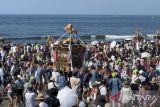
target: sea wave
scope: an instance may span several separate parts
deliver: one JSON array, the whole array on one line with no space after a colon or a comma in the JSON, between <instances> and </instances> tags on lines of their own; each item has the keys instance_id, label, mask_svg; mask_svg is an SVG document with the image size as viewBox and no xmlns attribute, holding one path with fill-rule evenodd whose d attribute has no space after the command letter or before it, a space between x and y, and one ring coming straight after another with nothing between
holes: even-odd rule
<instances>
[{"instance_id":1,"label":"sea wave","mask_svg":"<svg viewBox=\"0 0 160 107\"><path fill-rule=\"evenodd\" d=\"M135 36L133 35L114 35L109 34L105 35L88 35L80 36L80 38L85 40L86 39L92 39L90 40L95 39L105 39L103 40L108 39L114 39L112 40L116 39L115 40L119 39L123 40L121 39L127 39L132 38ZM3 39L10 40L16 40L14 41L19 40L44 40L48 38L48 36L25 36L17 37L13 36L15 37L9 36L2 36ZM151 38L155 35L153 34L148 34L144 36L147 38ZM55 40L59 38L61 36L53 36L51 34L51 37L53 37Z\"/></svg>"}]
</instances>

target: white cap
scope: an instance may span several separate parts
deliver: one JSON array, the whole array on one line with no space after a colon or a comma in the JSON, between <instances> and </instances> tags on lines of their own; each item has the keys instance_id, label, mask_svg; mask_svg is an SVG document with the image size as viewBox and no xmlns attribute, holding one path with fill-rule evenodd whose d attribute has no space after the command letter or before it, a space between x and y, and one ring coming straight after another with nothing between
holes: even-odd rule
<instances>
[{"instance_id":1,"label":"white cap","mask_svg":"<svg viewBox=\"0 0 160 107\"><path fill-rule=\"evenodd\" d=\"M16 76L21 79L21 75Z\"/></svg>"},{"instance_id":2,"label":"white cap","mask_svg":"<svg viewBox=\"0 0 160 107\"><path fill-rule=\"evenodd\" d=\"M142 70L140 70L139 73L141 74L145 71Z\"/></svg>"},{"instance_id":3,"label":"white cap","mask_svg":"<svg viewBox=\"0 0 160 107\"><path fill-rule=\"evenodd\" d=\"M115 61L115 56L112 55L111 58L111 60Z\"/></svg>"}]
</instances>

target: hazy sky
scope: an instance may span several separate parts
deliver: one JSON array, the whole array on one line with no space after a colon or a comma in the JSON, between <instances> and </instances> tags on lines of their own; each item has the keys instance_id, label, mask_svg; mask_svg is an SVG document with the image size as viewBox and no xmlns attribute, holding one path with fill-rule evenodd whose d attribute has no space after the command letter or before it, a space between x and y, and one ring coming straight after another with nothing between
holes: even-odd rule
<instances>
[{"instance_id":1,"label":"hazy sky","mask_svg":"<svg viewBox=\"0 0 160 107\"><path fill-rule=\"evenodd\" d=\"M93 14L112 15L129 15L127 14L136 15L160 15L160 0L0 0L0 14Z\"/></svg>"}]
</instances>

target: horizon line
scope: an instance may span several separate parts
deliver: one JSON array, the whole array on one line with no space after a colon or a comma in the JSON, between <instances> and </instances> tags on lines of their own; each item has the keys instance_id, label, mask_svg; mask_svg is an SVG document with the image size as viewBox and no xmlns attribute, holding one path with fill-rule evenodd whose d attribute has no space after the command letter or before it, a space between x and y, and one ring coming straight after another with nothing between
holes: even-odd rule
<instances>
[{"instance_id":1,"label":"horizon line","mask_svg":"<svg viewBox=\"0 0 160 107\"><path fill-rule=\"evenodd\" d=\"M160 16L160 14L20 14L22 13L16 14L1 14L0 12L0 15L57 15L61 16L66 15L71 15L80 16L78 15L84 16L88 16L86 15L91 16Z\"/></svg>"}]
</instances>

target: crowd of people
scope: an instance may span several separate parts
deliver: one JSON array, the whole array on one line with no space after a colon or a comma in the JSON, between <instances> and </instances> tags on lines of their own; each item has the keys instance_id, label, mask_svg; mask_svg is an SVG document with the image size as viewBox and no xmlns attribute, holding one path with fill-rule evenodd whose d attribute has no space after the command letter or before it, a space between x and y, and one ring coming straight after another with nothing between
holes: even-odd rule
<instances>
[{"instance_id":1,"label":"crowd of people","mask_svg":"<svg viewBox=\"0 0 160 107\"><path fill-rule=\"evenodd\" d=\"M1 60L0 67L0 85L1 89L0 93L0 100L6 95L8 96L8 107L66 107L158 107L159 101L160 69L160 42L148 41L142 40L144 41L126 41L114 42L114 44L111 42L100 42L96 44L86 44L86 51L84 55L83 63L83 67L74 67L72 71L66 71L62 70L60 66L55 65L54 55L54 49L50 43L37 44L39 43L31 44L15 44L8 42L4 42L0 44L0 56Z\"/></svg>"}]
</instances>

